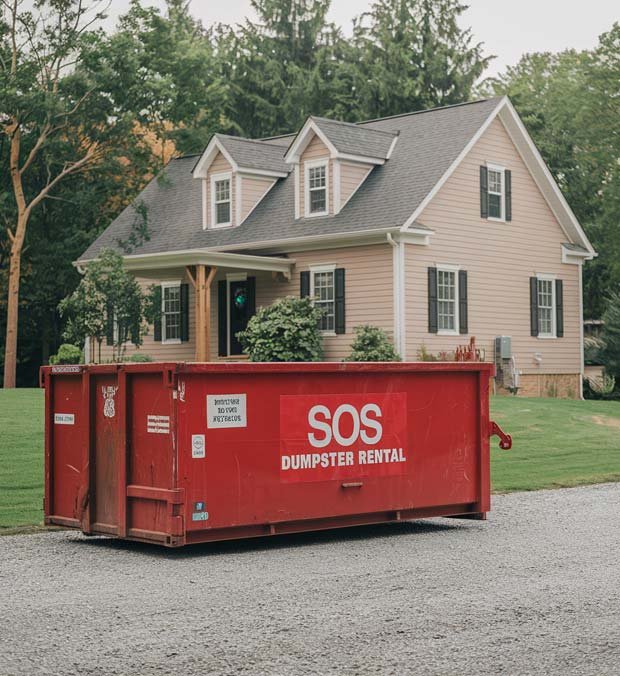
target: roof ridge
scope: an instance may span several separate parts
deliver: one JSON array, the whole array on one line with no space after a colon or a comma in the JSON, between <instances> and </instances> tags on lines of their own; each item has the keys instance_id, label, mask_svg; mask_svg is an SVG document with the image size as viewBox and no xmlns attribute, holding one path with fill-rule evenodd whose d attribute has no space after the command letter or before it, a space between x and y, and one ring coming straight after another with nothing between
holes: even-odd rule
<instances>
[{"instance_id":1,"label":"roof ridge","mask_svg":"<svg viewBox=\"0 0 620 676\"><path fill-rule=\"evenodd\" d=\"M252 143L259 144L263 147L276 148L280 148L282 147L266 143L262 140L258 139L252 139L245 137L239 137L231 135L226 134L216 133L216 136L221 137Z\"/></svg>"},{"instance_id":2,"label":"roof ridge","mask_svg":"<svg viewBox=\"0 0 620 676\"><path fill-rule=\"evenodd\" d=\"M356 123L340 120L318 116L310 116L311 119L329 122L348 126L356 128L359 128L359 125L364 123ZM395 132L391 131L382 130L376 129L371 129L370 131L391 136L395 136Z\"/></svg>"},{"instance_id":3,"label":"roof ridge","mask_svg":"<svg viewBox=\"0 0 620 676\"><path fill-rule=\"evenodd\" d=\"M178 160L190 158L202 155L202 153L201 152L198 152L194 153L188 153L177 156L174 156L170 158L169 162L174 160Z\"/></svg>"},{"instance_id":4,"label":"roof ridge","mask_svg":"<svg viewBox=\"0 0 620 676\"><path fill-rule=\"evenodd\" d=\"M499 100L504 97L502 96L491 97L469 101L426 109L382 117L365 120L353 124L362 125L375 122L387 120L433 112L446 109L460 107L488 102L490 101Z\"/></svg>"}]
</instances>

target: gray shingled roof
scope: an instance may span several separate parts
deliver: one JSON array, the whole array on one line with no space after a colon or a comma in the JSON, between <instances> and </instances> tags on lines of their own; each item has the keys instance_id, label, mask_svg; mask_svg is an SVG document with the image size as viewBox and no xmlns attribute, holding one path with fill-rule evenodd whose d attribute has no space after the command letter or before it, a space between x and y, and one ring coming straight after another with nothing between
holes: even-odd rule
<instances>
[{"instance_id":1,"label":"gray shingled roof","mask_svg":"<svg viewBox=\"0 0 620 676\"><path fill-rule=\"evenodd\" d=\"M388 131L376 129L366 126L311 116L311 118L334 146L341 153L385 160L388 156L389 150L398 131Z\"/></svg>"},{"instance_id":2,"label":"gray shingled roof","mask_svg":"<svg viewBox=\"0 0 620 676\"><path fill-rule=\"evenodd\" d=\"M215 136L229 153L234 160L241 168L265 170L287 173L290 171L290 166L285 163L284 158L285 151L281 146L270 144L266 144L260 141L219 134L215 134Z\"/></svg>"},{"instance_id":3,"label":"gray shingled roof","mask_svg":"<svg viewBox=\"0 0 620 676\"><path fill-rule=\"evenodd\" d=\"M337 216L294 219L294 188L292 175L279 179L242 225L234 228L202 230L200 180L193 179L191 172L196 160L195 156L176 159L169 163L163 173L163 179L153 179L135 201L146 207L150 239L136 248L133 254L148 254L198 248L247 245L247 252L258 242L317 235L340 234L400 227L414 212L496 107L499 98L486 100L366 122L359 125L361 129L400 134L390 159L383 165L374 167L364 183ZM140 215L129 205L82 255L81 260L93 259L105 248L118 248L118 241L126 239ZM281 137L278 143L261 142L283 151L285 138Z\"/></svg>"}]
</instances>

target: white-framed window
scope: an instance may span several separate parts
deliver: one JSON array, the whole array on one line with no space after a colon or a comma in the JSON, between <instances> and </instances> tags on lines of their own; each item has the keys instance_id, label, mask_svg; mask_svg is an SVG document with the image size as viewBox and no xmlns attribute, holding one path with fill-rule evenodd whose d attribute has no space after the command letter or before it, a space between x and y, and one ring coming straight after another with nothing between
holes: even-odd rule
<instances>
[{"instance_id":1,"label":"white-framed window","mask_svg":"<svg viewBox=\"0 0 620 676\"><path fill-rule=\"evenodd\" d=\"M305 162L305 216L316 216L327 215L328 211L328 202L329 198L328 191L328 159Z\"/></svg>"},{"instance_id":2,"label":"white-framed window","mask_svg":"<svg viewBox=\"0 0 620 676\"><path fill-rule=\"evenodd\" d=\"M315 306L321 309L323 313L319 321L319 329L326 334L335 334L335 265L325 265L310 268L310 297L313 299Z\"/></svg>"},{"instance_id":3,"label":"white-framed window","mask_svg":"<svg viewBox=\"0 0 620 676\"><path fill-rule=\"evenodd\" d=\"M454 266L437 266L437 328L439 334L459 334L459 307L458 300L459 296L458 283L458 267Z\"/></svg>"},{"instance_id":4,"label":"white-framed window","mask_svg":"<svg viewBox=\"0 0 620 676\"><path fill-rule=\"evenodd\" d=\"M556 308L555 277L540 274L537 278L537 296L538 318L538 337L547 338L556 338Z\"/></svg>"},{"instance_id":5,"label":"white-framed window","mask_svg":"<svg viewBox=\"0 0 620 676\"><path fill-rule=\"evenodd\" d=\"M181 343L181 281L174 281L172 282L162 282L162 343Z\"/></svg>"},{"instance_id":6,"label":"white-framed window","mask_svg":"<svg viewBox=\"0 0 620 676\"><path fill-rule=\"evenodd\" d=\"M488 219L505 220L505 169L499 165L487 164L488 180Z\"/></svg>"},{"instance_id":7,"label":"white-framed window","mask_svg":"<svg viewBox=\"0 0 620 676\"><path fill-rule=\"evenodd\" d=\"M211 226L214 228L231 226L232 222L232 202L231 195L232 177L231 173L223 173L221 174L214 174L211 178Z\"/></svg>"}]
</instances>

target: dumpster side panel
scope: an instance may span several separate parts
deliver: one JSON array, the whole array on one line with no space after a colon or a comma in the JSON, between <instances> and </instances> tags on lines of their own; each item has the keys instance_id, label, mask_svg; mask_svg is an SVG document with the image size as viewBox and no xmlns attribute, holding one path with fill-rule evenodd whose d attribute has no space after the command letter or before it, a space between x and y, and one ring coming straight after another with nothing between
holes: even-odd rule
<instances>
[{"instance_id":1,"label":"dumpster side panel","mask_svg":"<svg viewBox=\"0 0 620 676\"><path fill-rule=\"evenodd\" d=\"M97 375L91 378L91 400L94 407L92 444L94 445L94 471L92 475L90 500L91 508L91 524L94 531L115 534L118 527L118 448L120 440L118 401L118 378L116 373Z\"/></svg>"},{"instance_id":2,"label":"dumpster side panel","mask_svg":"<svg viewBox=\"0 0 620 676\"><path fill-rule=\"evenodd\" d=\"M441 372L374 371L370 372L307 372L195 373L179 374L179 387L185 394L179 404L179 429L180 485L186 489L186 530L193 531L383 513L388 521L398 511L448 506L456 513L479 511L488 490L488 446L484 446L481 417L488 380L488 371L454 369ZM295 478L283 471L283 463L292 463L295 455ZM405 402L405 422L394 415L400 401ZM283 454L282 429L286 430L290 453ZM219 420L209 406L209 398L219 404ZM319 449L309 441L323 443L330 434L331 441ZM380 416L372 406L394 408L391 414L382 408ZM376 421L382 422L382 434L378 439ZM388 404L383 394L394 395ZM282 422L282 416L294 416Z\"/></svg>"},{"instance_id":3,"label":"dumpster side panel","mask_svg":"<svg viewBox=\"0 0 620 676\"><path fill-rule=\"evenodd\" d=\"M82 499L81 486L87 469L84 465L82 454L82 382L79 376L71 375L55 375L49 377L46 393L47 423L48 429L48 447L46 451L46 495L45 506L46 518L55 517L57 522L64 519L74 521L77 526Z\"/></svg>"},{"instance_id":4,"label":"dumpster side panel","mask_svg":"<svg viewBox=\"0 0 620 676\"><path fill-rule=\"evenodd\" d=\"M132 373L127 375L128 387L128 401L129 439L127 477L127 518L129 533L144 539L162 539L172 530L171 519L176 516L170 500L174 497L175 429L172 389L165 384L162 371L149 373Z\"/></svg>"}]
</instances>

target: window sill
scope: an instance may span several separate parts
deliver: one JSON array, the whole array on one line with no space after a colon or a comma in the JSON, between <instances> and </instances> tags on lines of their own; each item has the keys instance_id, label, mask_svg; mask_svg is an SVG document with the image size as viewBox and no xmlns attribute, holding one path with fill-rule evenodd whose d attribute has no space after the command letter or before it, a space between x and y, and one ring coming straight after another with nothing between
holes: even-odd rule
<instances>
[{"instance_id":1,"label":"window sill","mask_svg":"<svg viewBox=\"0 0 620 676\"><path fill-rule=\"evenodd\" d=\"M232 222L226 222L228 223L223 223L215 224L210 226L206 229L219 229L223 228L232 227Z\"/></svg>"},{"instance_id":2,"label":"window sill","mask_svg":"<svg viewBox=\"0 0 620 676\"><path fill-rule=\"evenodd\" d=\"M181 339L162 339L162 344L180 344L182 343Z\"/></svg>"},{"instance_id":3,"label":"window sill","mask_svg":"<svg viewBox=\"0 0 620 676\"><path fill-rule=\"evenodd\" d=\"M329 337L333 337L337 335L335 331L320 331L321 336Z\"/></svg>"},{"instance_id":4,"label":"window sill","mask_svg":"<svg viewBox=\"0 0 620 676\"><path fill-rule=\"evenodd\" d=\"M538 334L540 335L536 336L538 339L547 340L553 339L557 339L557 337L558 336L549 334L550 335L544 335Z\"/></svg>"},{"instance_id":5,"label":"window sill","mask_svg":"<svg viewBox=\"0 0 620 676\"><path fill-rule=\"evenodd\" d=\"M438 330L436 335L449 336L455 336L464 335L455 330Z\"/></svg>"},{"instance_id":6,"label":"window sill","mask_svg":"<svg viewBox=\"0 0 620 676\"><path fill-rule=\"evenodd\" d=\"M501 218L488 216L487 219L487 220L495 222L505 223L507 222L505 218Z\"/></svg>"},{"instance_id":7,"label":"window sill","mask_svg":"<svg viewBox=\"0 0 620 676\"><path fill-rule=\"evenodd\" d=\"M320 212L311 212L313 213L308 212L304 213L306 218L318 217L322 217L329 216L329 212L327 211L324 211Z\"/></svg>"}]
</instances>

